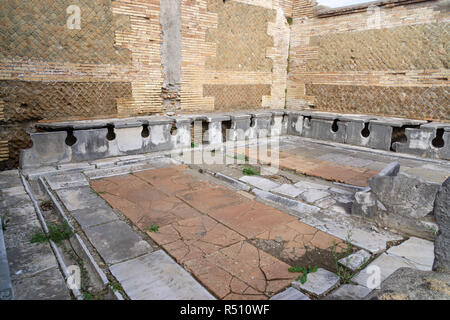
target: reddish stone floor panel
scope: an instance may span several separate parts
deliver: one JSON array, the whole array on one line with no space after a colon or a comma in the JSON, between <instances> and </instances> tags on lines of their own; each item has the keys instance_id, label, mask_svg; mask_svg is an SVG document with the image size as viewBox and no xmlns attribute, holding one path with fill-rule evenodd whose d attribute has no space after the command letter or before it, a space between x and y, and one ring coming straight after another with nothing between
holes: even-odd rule
<instances>
[{"instance_id":1,"label":"reddish stone floor panel","mask_svg":"<svg viewBox=\"0 0 450 320\"><path fill-rule=\"evenodd\" d=\"M151 238L168 252L180 263L204 256L241 241L245 239L241 235L205 215L203 215L190 219L178 221L168 226L163 227L157 232L147 232Z\"/></svg>"},{"instance_id":2,"label":"reddish stone floor panel","mask_svg":"<svg viewBox=\"0 0 450 320\"><path fill-rule=\"evenodd\" d=\"M245 240L236 244L220 250L208 256L197 259L189 260L185 264L189 271L193 273L206 287L220 298L237 298L238 296L243 299L257 298L262 299L262 297L268 298L285 288L292 281L298 276L288 271L290 266L248 243Z\"/></svg>"},{"instance_id":3,"label":"reddish stone floor panel","mask_svg":"<svg viewBox=\"0 0 450 320\"><path fill-rule=\"evenodd\" d=\"M283 169L295 170L298 173L315 177L331 181L339 182L363 187L367 186L367 179L379 173L378 172L364 168L356 167L345 165L338 165L335 163L289 153L289 151L279 151L279 167ZM236 148L236 154L241 155L245 155L251 159L266 164L271 161L270 157L256 154L247 148Z\"/></svg>"},{"instance_id":4,"label":"reddish stone floor panel","mask_svg":"<svg viewBox=\"0 0 450 320\"><path fill-rule=\"evenodd\" d=\"M235 192L224 187L218 186L214 186L206 185L199 190L187 192L179 195L179 198L185 201L198 210L206 214L209 214L216 211L216 210L220 209L241 204L247 204L253 201Z\"/></svg>"},{"instance_id":5,"label":"reddish stone floor panel","mask_svg":"<svg viewBox=\"0 0 450 320\"><path fill-rule=\"evenodd\" d=\"M133 174L136 177L154 186L154 187L168 195L177 195L181 193L211 186L207 182L201 181L185 172L186 166L182 166L178 166L154 170L141 171Z\"/></svg>"},{"instance_id":6,"label":"reddish stone floor panel","mask_svg":"<svg viewBox=\"0 0 450 320\"><path fill-rule=\"evenodd\" d=\"M253 200L250 200L243 203L238 204L215 209L210 211L208 214L227 226L238 232L248 238L254 237L254 236L270 229L277 225L297 220L299 219L295 217L269 206Z\"/></svg>"}]
</instances>

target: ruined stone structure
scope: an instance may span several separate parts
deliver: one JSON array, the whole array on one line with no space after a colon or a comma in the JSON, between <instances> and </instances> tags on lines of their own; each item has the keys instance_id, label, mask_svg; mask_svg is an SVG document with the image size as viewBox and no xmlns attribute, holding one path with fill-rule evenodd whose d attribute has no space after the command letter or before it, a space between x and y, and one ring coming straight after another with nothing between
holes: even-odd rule
<instances>
[{"instance_id":1,"label":"ruined stone structure","mask_svg":"<svg viewBox=\"0 0 450 320\"><path fill-rule=\"evenodd\" d=\"M37 121L99 117L106 118L172 112L226 111L252 109L304 109L397 116L419 119L446 121L450 120L448 84L448 1L400 0L379 1L377 7L358 6L336 10L319 8L314 1L300 0L129 0L125 1L99 0L84 2L77 0L51 1L31 1L3 0L0 14L3 22L0 31L0 168L17 167L20 150L33 146L29 135ZM444 130L429 130L428 139L443 138ZM424 150L409 146L399 146L399 150L412 149L421 154ZM422 132L410 132L417 137ZM413 131L419 127L407 127Z\"/></svg>"}]
</instances>

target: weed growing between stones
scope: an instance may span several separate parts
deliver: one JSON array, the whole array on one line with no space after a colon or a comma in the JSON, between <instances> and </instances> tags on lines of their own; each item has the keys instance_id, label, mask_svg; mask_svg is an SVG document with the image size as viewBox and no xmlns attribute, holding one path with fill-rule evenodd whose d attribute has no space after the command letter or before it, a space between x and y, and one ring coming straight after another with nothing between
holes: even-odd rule
<instances>
[{"instance_id":1,"label":"weed growing between stones","mask_svg":"<svg viewBox=\"0 0 450 320\"><path fill-rule=\"evenodd\" d=\"M318 270L318 266L312 266L314 267L307 266L306 268L302 267L292 267L288 269L289 272L296 273L302 273L302 275L298 277L297 278L296 280L301 282L303 284L307 282L307 276L309 273L313 273L317 271Z\"/></svg>"},{"instance_id":2,"label":"weed growing between stones","mask_svg":"<svg viewBox=\"0 0 450 320\"><path fill-rule=\"evenodd\" d=\"M339 260L343 258L348 256L353 253L353 246L351 243L351 232L349 232L345 241L346 245L346 250L342 253L337 253L337 242L333 240L333 246L331 250L335 265L336 273L340 279L342 284L349 284L352 279L366 266L367 262L366 260L359 269L353 271L339 264Z\"/></svg>"},{"instance_id":3,"label":"weed growing between stones","mask_svg":"<svg viewBox=\"0 0 450 320\"><path fill-rule=\"evenodd\" d=\"M70 227L67 222L56 224L58 223L52 223L46 224L49 230L48 234L47 234L40 230L35 232L32 236L30 242L33 243L42 243L47 242L50 240L58 244L63 240L69 239L74 233Z\"/></svg>"},{"instance_id":4,"label":"weed growing between stones","mask_svg":"<svg viewBox=\"0 0 450 320\"><path fill-rule=\"evenodd\" d=\"M152 225L152 226L145 227L144 230L151 232L158 232L160 227L161 226L156 225Z\"/></svg>"},{"instance_id":5,"label":"weed growing between stones","mask_svg":"<svg viewBox=\"0 0 450 320\"><path fill-rule=\"evenodd\" d=\"M242 171L243 173L243 174L251 176L258 175L260 175L260 172L250 167L244 167Z\"/></svg>"}]
</instances>

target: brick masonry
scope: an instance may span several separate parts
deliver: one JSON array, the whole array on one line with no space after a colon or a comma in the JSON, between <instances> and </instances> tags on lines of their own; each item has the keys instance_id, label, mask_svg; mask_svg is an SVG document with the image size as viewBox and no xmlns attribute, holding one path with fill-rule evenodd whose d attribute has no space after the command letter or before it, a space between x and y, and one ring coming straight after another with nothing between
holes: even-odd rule
<instances>
[{"instance_id":1,"label":"brick masonry","mask_svg":"<svg viewBox=\"0 0 450 320\"><path fill-rule=\"evenodd\" d=\"M346 10L328 10L328 14L323 14L314 1L294 1L290 45L290 60L287 93L287 108L301 108L313 105L316 109L321 110L357 113L372 113L391 116L401 116L422 119L450 120L448 108L450 99L448 66L449 10L442 1L395 0L379 1L378 10L362 5Z\"/></svg>"}]
</instances>

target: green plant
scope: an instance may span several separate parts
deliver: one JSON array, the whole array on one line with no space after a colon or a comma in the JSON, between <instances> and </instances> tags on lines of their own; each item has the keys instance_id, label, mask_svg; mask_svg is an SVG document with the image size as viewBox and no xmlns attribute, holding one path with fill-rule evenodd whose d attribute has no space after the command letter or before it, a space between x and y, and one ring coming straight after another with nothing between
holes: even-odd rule
<instances>
[{"instance_id":1,"label":"green plant","mask_svg":"<svg viewBox=\"0 0 450 320\"><path fill-rule=\"evenodd\" d=\"M332 254L336 270L336 273L340 279L342 284L348 284L366 265L368 261L364 260L360 268L354 271L351 270L339 264L339 260L349 255L353 252L353 246L351 243L351 232L349 232L347 236L345 241L346 247L343 253L337 253L337 248L338 244L334 239L332 249ZM347 264L349 261L347 257Z\"/></svg>"},{"instance_id":2,"label":"green plant","mask_svg":"<svg viewBox=\"0 0 450 320\"><path fill-rule=\"evenodd\" d=\"M193 142L191 142L191 148L195 148L196 146L197 145Z\"/></svg>"},{"instance_id":3,"label":"green plant","mask_svg":"<svg viewBox=\"0 0 450 320\"><path fill-rule=\"evenodd\" d=\"M260 174L259 171L256 170L250 167L245 167L245 169L244 167L242 171L243 173L243 174L252 176L253 175L258 175Z\"/></svg>"},{"instance_id":4,"label":"green plant","mask_svg":"<svg viewBox=\"0 0 450 320\"><path fill-rule=\"evenodd\" d=\"M56 243L60 243L63 240L69 239L74 233L68 223L64 221L64 222L59 224L51 223L47 224L49 232L47 234L39 230L34 233L31 238L31 243L42 243L51 240Z\"/></svg>"},{"instance_id":5,"label":"green plant","mask_svg":"<svg viewBox=\"0 0 450 320\"><path fill-rule=\"evenodd\" d=\"M84 294L83 292L83 296L84 300L94 300L94 295L90 293L85 292Z\"/></svg>"},{"instance_id":6,"label":"green plant","mask_svg":"<svg viewBox=\"0 0 450 320\"><path fill-rule=\"evenodd\" d=\"M289 272L296 273L302 273L302 275L298 277L297 276L297 281L299 281L303 284L307 282L307 276L309 273L313 273L317 271L318 270L318 266L312 266L314 267L307 266L306 268L304 267L292 267L288 269Z\"/></svg>"},{"instance_id":7,"label":"green plant","mask_svg":"<svg viewBox=\"0 0 450 320\"><path fill-rule=\"evenodd\" d=\"M161 226L155 225L151 225L153 226L147 227L144 229L148 231L151 232L158 232L160 227Z\"/></svg>"},{"instance_id":8,"label":"green plant","mask_svg":"<svg viewBox=\"0 0 450 320\"><path fill-rule=\"evenodd\" d=\"M293 18L291 17L287 17L286 19L288 24L291 25L292 25L293 21Z\"/></svg>"}]
</instances>

